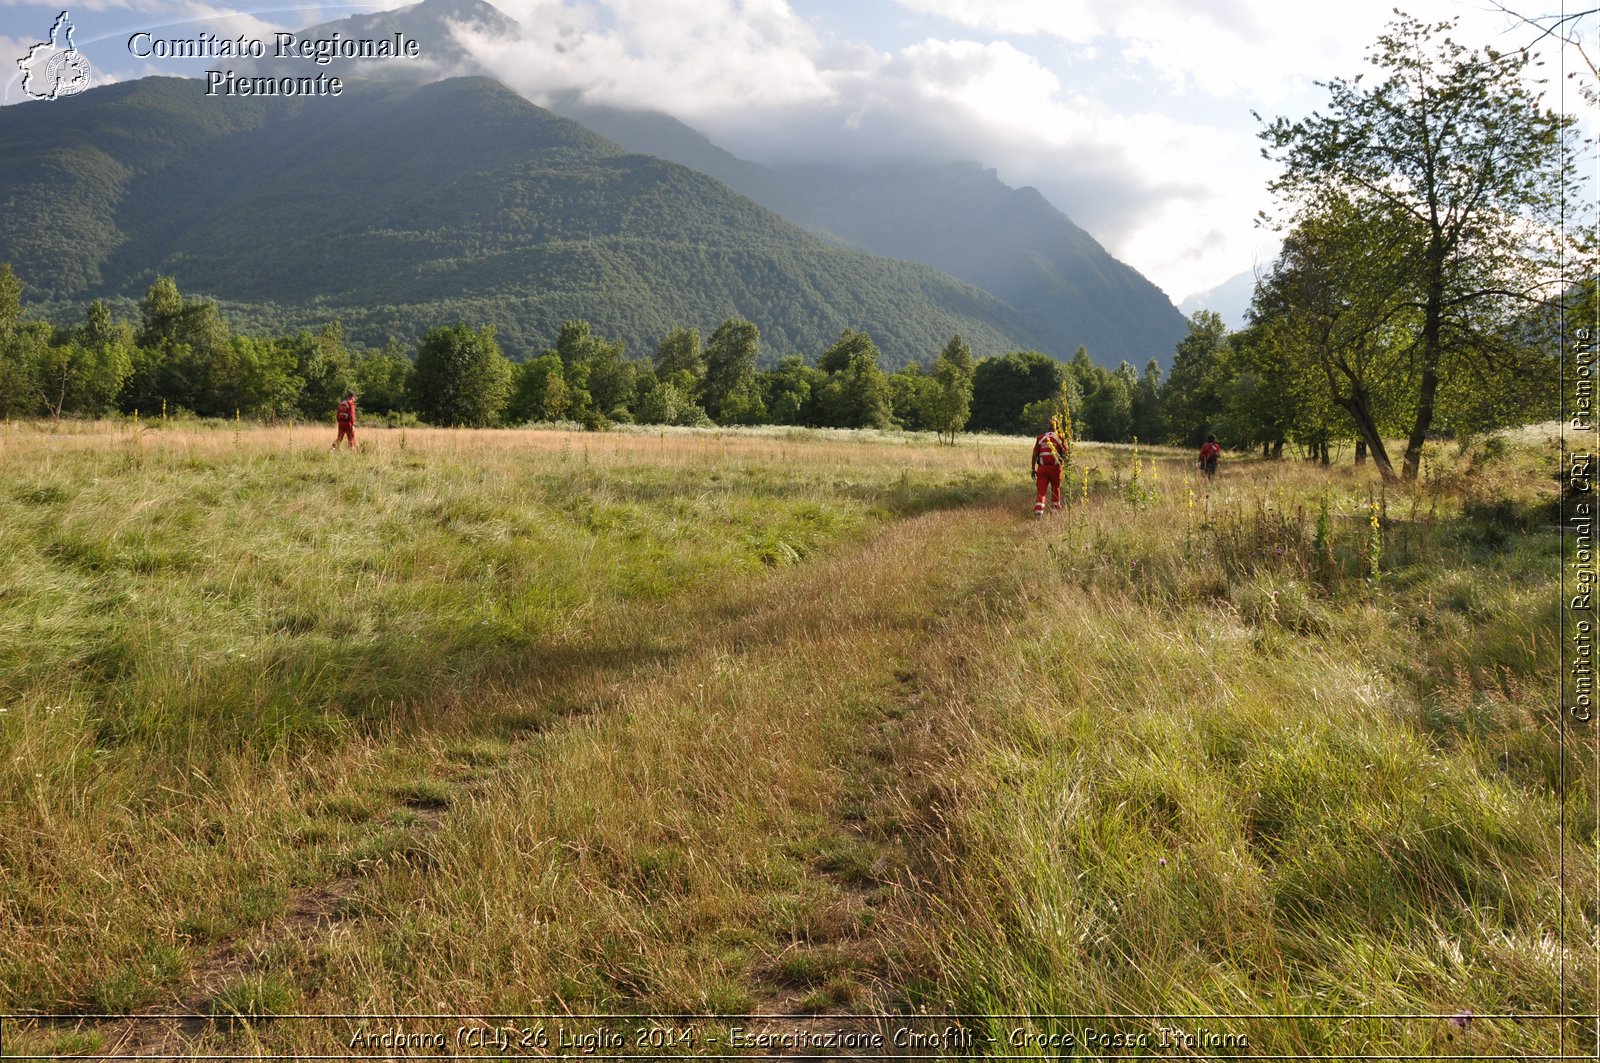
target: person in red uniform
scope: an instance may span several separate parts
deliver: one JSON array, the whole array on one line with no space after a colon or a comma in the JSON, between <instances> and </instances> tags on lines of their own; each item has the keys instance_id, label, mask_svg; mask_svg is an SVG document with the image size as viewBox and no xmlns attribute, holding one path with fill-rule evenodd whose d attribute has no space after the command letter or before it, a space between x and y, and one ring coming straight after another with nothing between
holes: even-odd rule
<instances>
[{"instance_id":1,"label":"person in red uniform","mask_svg":"<svg viewBox=\"0 0 1600 1063\"><path fill-rule=\"evenodd\" d=\"M355 441L354 430L356 422L356 401L353 393L347 393L344 399L338 405L336 415L338 427L338 434L334 443L330 449L335 450L341 441L348 439L350 448L354 449Z\"/></svg>"},{"instance_id":2,"label":"person in red uniform","mask_svg":"<svg viewBox=\"0 0 1600 1063\"><path fill-rule=\"evenodd\" d=\"M1201 447L1199 453L1199 465L1203 473L1208 477L1215 477L1221 448L1216 439L1215 435L1208 435L1206 442Z\"/></svg>"},{"instance_id":3,"label":"person in red uniform","mask_svg":"<svg viewBox=\"0 0 1600 1063\"><path fill-rule=\"evenodd\" d=\"M1032 471L1036 484L1035 516L1042 516L1045 511L1047 489L1051 496L1052 510L1059 512L1062 508L1061 485L1062 469L1065 463L1067 450L1066 445L1056 431L1050 429L1040 434L1036 439L1032 455Z\"/></svg>"}]
</instances>

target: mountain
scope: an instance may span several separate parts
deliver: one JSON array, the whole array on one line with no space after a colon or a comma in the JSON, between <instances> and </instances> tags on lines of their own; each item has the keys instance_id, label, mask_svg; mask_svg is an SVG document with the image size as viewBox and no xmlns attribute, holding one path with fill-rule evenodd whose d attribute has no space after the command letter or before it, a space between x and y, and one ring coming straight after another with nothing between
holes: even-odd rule
<instances>
[{"instance_id":1,"label":"mountain","mask_svg":"<svg viewBox=\"0 0 1600 1063\"><path fill-rule=\"evenodd\" d=\"M836 166L787 167L774 173L794 218L842 236L877 254L924 262L998 296L1018 312L1032 330L1049 338L1042 349L1064 359L1084 344L1097 362L1114 366L1124 359L1140 369L1152 357L1169 367L1175 343L1186 334L1186 323L1162 291L1131 267L1111 256L1098 242L1031 187L1013 188L1000 181L993 170L966 163L941 166L899 163L859 171Z\"/></svg>"},{"instance_id":2,"label":"mountain","mask_svg":"<svg viewBox=\"0 0 1600 1063\"><path fill-rule=\"evenodd\" d=\"M617 109L567 97L552 101L552 108L632 150L670 159L709 174L757 202L833 242L885 256L926 263L993 294L1011 306L1041 342L1038 349L1066 360L1081 343L1099 363L1114 365L1124 359L1140 369L1152 357L1170 368L1174 346L1187 332L1184 318L1160 289L1109 252L1033 188L1012 188L976 163L929 164L890 163L864 169L822 164L770 168L738 158L681 122L661 113Z\"/></svg>"},{"instance_id":3,"label":"mountain","mask_svg":"<svg viewBox=\"0 0 1600 1063\"><path fill-rule=\"evenodd\" d=\"M335 34L345 39L385 39L398 32L418 42L421 52L419 59L362 60L334 58L316 69L320 72L348 79L417 81L436 80L451 76L485 76L490 73L454 40L454 27L467 27L480 32L512 36L519 30L519 24L483 0L427 0L397 9L355 15L300 31L308 39L331 39ZM284 76L302 76L307 72L304 60L266 58L255 62L241 61L235 65L239 71Z\"/></svg>"},{"instance_id":4,"label":"mountain","mask_svg":"<svg viewBox=\"0 0 1600 1063\"><path fill-rule=\"evenodd\" d=\"M1229 329L1237 330L1245 327L1248 308L1253 297L1256 283L1256 270L1248 270L1231 277L1211 289L1193 294L1184 299L1179 308L1185 316L1190 316L1202 309L1217 312Z\"/></svg>"},{"instance_id":5,"label":"mountain","mask_svg":"<svg viewBox=\"0 0 1600 1063\"><path fill-rule=\"evenodd\" d=\"M572 92L556 96L549 104L551 111L575 121L633 152L664 158L706 174L790 220L802 225L797 204L789 202L768 167L736 157L688 125L662 112L630 110L588 102ZM840 244L848 242L825 230L817 233Z\"/></svg>"},{"instance_id":6,"label":"mountain","mask_svg":"<svg viewBox=\"0 0 1600 1063\"><path fill-rule=\"evenodd\" d=\"M1186 322L1167 297L1133 268L1121 262L1033 188L1011 188L978 164L894 164L862 169L831 165L768 167L737 157L679 120L662 113L606 107L570 94L550 101L550 108L632 151L663 158L705 173L794 223L840 246L927 264L994 295L1009 306L1038 349L1066 360L1081 343L1097 361L1111 366L1125 359L1140 369L1152 357L1169 367L1175 343L1186 333ZM398 30L418 39L428 63L354 62L330 69L387 77L438 77L437 71L487 73L453 38L453 23L514 36L518 24L482 0L425 0L409 7L330 23L303 32L308 37L380 35Z\"/></svg>"},{"instance_id":7,"label":"mountain","mask_svg":"<svg viewBox=\"0 0 1600 1063\"><path fill-rule=\"evenodd\" d=\"M924 266L834 247L700 173L663 159L634 153L483 78L457 78L425 84L351 82L341 97L203 97L200 80L152 78L93 89L70 99L0 108L0 190L0 261L12 262L34 301L58 311L96 297L138 298L157 274L173 274L183 292L214 297L234 318L257 328L313 327L337 317L354 342L413 341L428 327L458 321L494 325L508 354L526 357L552 342L562 321L580 316L640 354L678 324L709 329L731 315L757 322L768 354L820 353L848 326L870 330L889 366L932 358L954 332L961 332L980 354L1041 345L1029 323L997 297Z\"/></svg>"}]
</instances>

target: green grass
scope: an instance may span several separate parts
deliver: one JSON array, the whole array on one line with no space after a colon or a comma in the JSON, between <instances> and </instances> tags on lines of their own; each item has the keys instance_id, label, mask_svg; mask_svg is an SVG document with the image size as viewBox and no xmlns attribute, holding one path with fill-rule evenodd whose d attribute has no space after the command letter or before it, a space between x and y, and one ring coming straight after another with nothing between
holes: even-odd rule
<instances>
[{"instance_id":1,"label":"green grass","mask_svg":"<svg viewBox=\"0 0 1600 1063\"><path fill-rule=\"evenodd\" d=\"M1563 747L1559 691L1560 538L1546 531L1517 529L1486 543L1474 499L1499 479L1507 512L1548 507L1555 488L1547 476L1525 477L1526 495L1508 489L1500 461L1389 496L1379 506L1424 516L1383 526L1379 578L1368 579L1367 501L1375 485L1297 468L1237 470L1190 509L1185 485L1135 517L1120 499L1107 499L1063 521L1048 544L1055 583L1030 603L1025 631L990 650L986 669L997 677L950 724L971 731L954 831L928 857L946 866L930 999L971 1012L1289 1014L1329 1018L1210 1020L1211 1031L1244 1034L1255 1053L1437 1052L1456 1026L1439 1019L1349 1024L1341 1014L1546 1014L1579 1009L1596 993L1593 734L1572 727ZM1559 1022L1486 1018L1469 1024L1462 1046L1540 1053L1559 1047ZM1317 536L1318 496L1331 497L1332 530ZM1563 816L1568 904L1560 904ZM1153 1036L1160 1020L1122 1023ZM1558 992L1564 941L1566 998Z\"/></svg>"},{"instance_id":2,"label":"green grass","mask_svg":"<svg viewBox=\"0 0 1600 1063\"><path fill-rule=\"evenodd\" d=\"M353 871L428 862L410 828L456 803L457 783L505 765L511 746L566 718L609 711L584 688L584 677L668 660L687 651L682 616L720 610L772 570L822 555L915 512L969 501L995 483L991 457L924 452L887 462L883 445L849 439L811 448L804 462L781 457L795 442L758 436L374 432L362 453L327 454L320 432L190 428L136 436L116 426L11 427L0 491L0 633L0 802L8 827L0 899L17 931L0 943L0 1001L5 1008L54 1010L144 1005L175 991L172 967L145 960L160 948L191 964L219 943L257 931L279 913L248 898Z\"/></svg>"},{"instance_id":3,"label":"green grass","mask_svg":"<svg viewBox=\"0 0 1600 1063\"><path fill-rule=\"evenodd\" d=\"M292 980L282 975L246 976L231 984L213 999L212 1006L216 1014L243 1017L263 1017L293 1011L300 995Z\"/></svg>"},{"instance_id":4,"label":"green grass","mask_svg":"<svg viewBox=\"0 0 1600 1063\"><path fill-rule=\"evenodd\" d=\"M12 427L0 469L0 803L8 838L0 853L0 1008L72 1011L190 1006L252 1021L214 1025L188 1045L317 1054L350 1035L336 1020L253 1021L280 1012L872 1011L1221 1014L1203 1032L1248 1037L1250 1053L1550 1053L1561 1047L1559 1023L1486 1016L1579 1010L1596 991L1593 736L1558 720L1560 538L1548 531L1556 487L1548 445L1536 437L1439 451L1418 486L1382 488L1368 471L1236 460L1213 485L1194 482L1188 454L1145 448L1136 492L1125 447L1081 447L1064 516L1031 523L1024 442L978 439L954 449L899 435L775 432L372 432L365 451L330 455L320 433L185 427L137 439L111 426ZM1033 1023L1086 1044L1089 1028L1151 1038L1181 1020ZM114 1044L105 1029L7 1030L29 1046Z\"/></svg>"}]
</instances>

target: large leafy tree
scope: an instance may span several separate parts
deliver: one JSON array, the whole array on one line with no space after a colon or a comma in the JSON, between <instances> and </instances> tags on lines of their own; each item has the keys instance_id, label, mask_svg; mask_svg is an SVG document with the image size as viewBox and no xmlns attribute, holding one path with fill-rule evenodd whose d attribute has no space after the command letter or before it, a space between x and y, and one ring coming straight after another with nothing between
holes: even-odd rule
<instances>
[{"instance_id":1,"label":"large leafy tree","mask_svg":"<svg viewBox=\"0 0 1600 1063\"><path fill-rule=\"evenodd\" d=\"M935 430L953 445L956 434L965 428L970 416L973 397L975 366L970 347L959 334L952 337L933 364L931 375L936 385L929 402L928 419Z\"/></svg>"},{"instance_id":2,"label":"large leafy tree","mask_svg":"<svg viewBox=\"0 0 1600 1063\"><path fill-rule=\"evenodd\" d=\"M354 380L351 357L343 342L343 329L338 320L327 324L315 334L301 332L290 341L296 364L296 372L302 382L299 403L301 413L306 417L316 419L330 417L342 398L352 387Z\"/></svg>"},{"instance_id":3,"label":"large leafy tree","mask_svg":"<svg viewBox=\"0 0 1600 1063\"><path fill-rule=\"evenodd\" d=\"M547 350L543 355L514 367L512 391L505 414L507 420L516 423L559 420L568 413L569 398L562 359L555 350Z\"/></svg>"},{"instance_id":4,"label":"large leafy tree","mask_svg":"<svg viewBox=\"0 0 1600 1063\"><path fill-rule=\"evenodd\" d=\"M834 427L857 428L890 428L893 423L891 390L888 379L879 366L879 351L867 333L846 328L837 342L819 357L818 368L827 376L816 398L819 415L824 424Z\"/></svg>"},{"instance_id":5,"label":"large leafy tree","mask_svg":"<svg viewBox=\"0 0 1600 1063\"><path fill-rule=\"evenodd\" d=\"M1137 373L1124 361L1115 373L1108 372L1102 367L1096 366L1094 375L1095 383L1094 390L1084 398L1083 431L1085 438L1110 442L1127 442L1132 436L1134 392L1138 383Z\"/></svg>"},{"instance_id":6,"label":"large leafy tree","mask_svg":"<svg viewBox=\"0 0 1600 1063\"><path fill-rule=\"evenodd\" d=\"M407 391L412 365L399 341L391 337L382 349L368 351L352 364L356 390L360 398L363 411L370 414L384 414L405 411L408 407Z\"/></svg>"},{"instance_id":7,"label":"large leafy tree","mask_svg":"<svg viewBox=\"0 0 1600 1063\"><path fill-rule=\"evenodd\" d=\"M1400 411L1411 408L1416 382L1410 368L1419 313L1408 291L1390 280L1410 256L1403 241L1384 238L1398 222L1383 210L1364 211L1348 199L1331 198L1320 213L1307 215L1287 234L1279 260L1259 284L1254 297L1248 354L1265 367L1276 395L1272 417L1281 418L1280 429L1316 446L1316 432L1331 421L1319 404L1315 387L1350 418L1360 443L1387 479L1395 476L1384 438L1400 421Z\"/></svg>"},{"instance_id":8,"label":"large leafy tree","mask_svg":"<svg viewBox=\"0 0 1600 1063\"><path fill-rule=\"evenodd\" d=\"M1176 345L1173 367L1163 388L1161 402L1170 439L1180 445L1197 445L1213 426L1223 406L1220 369L1227 356L1228 331L1219 314L1201 309L1190 319L1188 334Z\"/></svg>"},{"instance_id":9,"label":"large leafy tree","mask_svg":"<svg viewBox=\"0 0 1600 1063\"><path fill-rule=\"evenodd\" d=\"M893 418L901 428L914 431L925 430L930 427L930 412L934 404L937 385L933 378L919 362L912 361L894 373L887 375Z\"/></svg>"},{"instance_id":10,"label":"large leafy tree","mask_svg":"<svg viewBox=\"0 0 1600 1063\"><path fill-rule=\"evenodd\" d=\"M164 404L210 414L222 413L212 403L214 377L218 366L228 366L231 357L229 331L214 302L184 298L171 277L162 276L152 283L140 305L140 325L136 337L133 369L123 393L123 407L153 412Z\"/></svg>"},{"instance_id":11,"label":"large leafy tree","mask_svg":"<svg viewBox=\"0 0 1600 1063\"><path fill-rule=\"evenodd\" d=\"M23 315L20 298L24 287L8 263L0 266L0 412L6 416L27 415L34 413L43 405L43 399L38 384L37 366L42 352L48 348L53 330L47 323L30 321Z\"/></svg>"},{"instance_id":12,"label":"large leafy tree","mask_svg":"<svg viewBox=\"0 0 1600 1063\"><path fill-rule=\"evenodd\" d=\"M1330 459L1330 444L1351 436L1350 422L1330 401L1329 389L1303 329L1294 327L1305 323L1276 315L1233 334L1222 370L1222 413L1215 430L1232 445L1262 445L1264 456L1281 457L1284 443L1292 439L1326 464Z\"/></svg>"},{"instance_id":13,"label":"large leafy tree","mask_svg":"<svg viewBox=\"0 0 1600 1063\"><path fill-rule=\"evenodd\" d=\"M50 362L49 386L43 389L52 414L70 413L100 416L112 409L132 369L133 331L127 324L114 322L105 303L97 299L87 309L84 323L72 332L68 343L58 349Z\"/></svg>"},{"instance_id":14,"label":"large leafy tree","mask_svg":"<svg viewBox=\"0 0 1600 1063\"><path fill-rule=\"evenodd\" d=\"M216 406L223 417L236 412L274 419L296 407L304 382L299 374L295 343L260 337L235 336L232 342L235 371L232 396L219 396ZM371 394L363 388L361 394L365 409L371 410ZM327 417L333 405L314 411L318 416ZM233 403L231 409L228 404L230 397Z\"/></svg>"},{"instance_id":15,"label":"large leafy tree","mask_svg":"<svg viewBox=\"0 0 1600 1063\"><path fill-rule=\"evenodd\" d=\"M778 424L810 424L816 421L813 390L820 387L824 378L820 371L807 366L802 356L791 355L780 359L774 370L761 374L763 395L770 417Z\"/></svg>"},{"instance_id":16,"label":"large leafy tree","mask_svg":"<svg viewBox=\"0 0 1600 1063\"><path fill-rule=\"evenodd\" d=\"M670 332L659 342L655 359L655 370L660 380L673 384L681 389L698 389L706 373L706 360L702 348L699 330L694 328L677 327Z\"/></svg>"},{"instance_id":17,"label":"large leafy tree","mask_svg":"<svg viewBox=\"0 0 1600 1063\"><path fill-rule=\"evenodd\" d=\"M566 415L594 428L605 423L608 418L627 415L636 393L636 368L624 358L624 344L620 341L609 341L594 334L588 321L577 319L564 322L559 331L554 348L545 354L553 353L560 359L562 385L556 389ZM555 416L552 411L546 410L544 416Z\"/></svg>"},{"instance_id":18,"label":"large leafy tree","mask_svg":"<svg viewBox=\"0 0 1600 1063\"><path fill-rule=\"evenodd\" d=\"M970 423L972 430L1031 435L1041 430L1043 426L1023 419L1023 411L1030 403L1057 398L1069 370L1062 363L1038 352L1026 351L981 359L975 367ZM1080 416L1081 410L1074 409L1074 417Z\"/></svg>"},{"instance_id":19,"label":"large leafy tree","mask_svg":"<svg viewBox=\"0 0 1600 1063\"><path fill-rule=\"evenodd\" d=\"M625 357L623 341L601 342L593 345L586 366L588 370L588 388L593 406L609 419L625 421L630 416L637 392L637 366Z\"/></svg>"},{"instance_id":20,"label":"large leafy tree","mask_svg":"<svg viewBox=\"0 0 1600 1063\"><path fill-rule=\"evenodd\" d=\"M766 420L767 412L757 378L756 361L760 347L760 333L755 323L739 318L730 318L721 323L713 333L704 350L705 373L702 388L703 407L711 418L720 424L754 424Z\"/></svg>"},{"instance_id":21,"label":"large leafy tree","mask_svg":"<svg viewBox=\"0 0 1600 1063\"><path fill-rule=\"evenodd\" d=\"M493 326L478 330L459 324L434 329L427 334L418 349L411 381L411 406L424 419L435 424L481 427L495 422L506 405L512 382L512 367L502 355L495 340Z\"/></svg>"},{"instance_id":22,"label":"large leafy tree","mask_svg":"<svg viewBox=\"0 0 1600 1063\"><path fill-rule=\"evenodd\" d=\"M1378 77L1328 81L1329 110L1295 122L1279 117L1262 130L1269 151L1286 169L1271 187L1287 204L1291 223L1327 214L1342 202L1385 221L1380 253L1363 270L1363 281L1416 311L1407 352L1417 378L1403 464L1404 477L1415 478L1444 377L1477 366L1487 381L1524 371L1517 343L1507 342L1509 322L1529 305L1560 291L1560 258L1583 208L1575 172L1574 118L1548 109L1525 76L1533 55L1468 49L1448 37L1455 23L1428 24L1403 15L1390 24L1368 57Z\"/></svg>"},{"instance_id":23,"label":"large leafy tree","mask_svg":"<svg viewBox=\"0 0 1600 1063\"><path fill-rule=\"evenodd\" d=\"M1132 406L1133 433L1143 440L1159 441L1165 438L1166 432L1164 411L1161 404L1162 372L1159 362L1152 358L1147 364L1133 393Z\"/></svg>"}]
</instances>

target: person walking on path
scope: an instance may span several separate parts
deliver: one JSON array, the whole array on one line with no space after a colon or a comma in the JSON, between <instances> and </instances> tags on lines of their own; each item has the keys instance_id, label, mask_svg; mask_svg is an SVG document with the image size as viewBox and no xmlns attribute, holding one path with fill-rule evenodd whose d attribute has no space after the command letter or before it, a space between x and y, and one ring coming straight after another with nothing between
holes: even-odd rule
<instances>
[{"instance_id":1,"label":"person walking on path","mask_svg":"<svg viewBox=\"0 0 1600 1063\"><path fill-rule=\"evenodd\" d=\"M1214 434L1207 436L1206 442L1201 446L1199 453L1199 464L1201 471L1208 477L1213 479L1216 475L1221 449Z\"/></svg>"},{"instance_id":2,"label":"person walking on path","mask_svg":"<svg viewBox=\"0 0 1600 1063\"><path fill-rule=\"evenodd\" d=\"M1058 513L1062 508L1061 483L1062 469L1065 463L1067 448L1060 435L1054 429L1048 429L1036 438L1032 454L1032 472L1036 485L1036 500L1033 514L1039 518L1045 513L1047 491L1050 495L1052 509Z\"/></svg>"},{"instance_id":3,"label":"person walking on path","mask_svg":"<svg viewBox=\"0 0 1600 1063\"><path fill-rule=\"evenodd\" d=\"M336 450L340 442L348 439L350 449L355 447L356 401L353 392L346 394L345 398L338 405L336 415L338 427L338 434L335 441L330 450Z\"/></svg>"}]
</instances>

